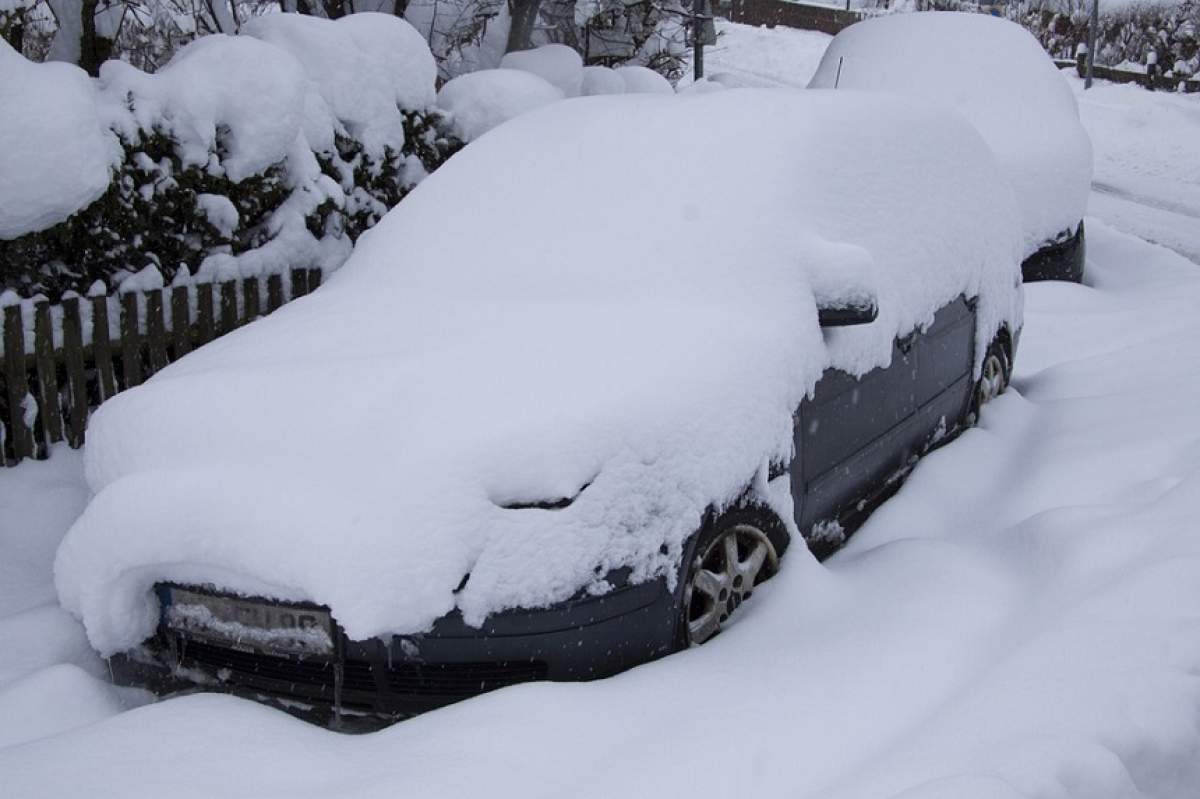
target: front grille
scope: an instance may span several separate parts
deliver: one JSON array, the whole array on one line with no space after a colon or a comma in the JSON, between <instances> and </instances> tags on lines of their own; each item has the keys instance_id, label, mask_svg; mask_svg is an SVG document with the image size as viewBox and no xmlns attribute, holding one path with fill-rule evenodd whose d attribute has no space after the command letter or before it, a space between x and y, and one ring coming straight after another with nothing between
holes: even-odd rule
<instances>
[{"instance_id":1,"label":"front grille","mask_svg":"<svg viewBox=\"0 0 1200 799\"><path fill-rule=\"evenodd\" d=\"M546 664L541 661L529 661L501 662L446 663L419 664L409 663L396 665L389 671L388 680L389 689L397 694L455 696L468 696L520 683L545 679L547 672Z\"/></svg>"},{"instance_id":2,"label":"front grille","mask_svg":"<svg viewBox=\"0 0 1200 799\"><path fill-rule=\"evenodd\" d=\"M228 672L220 677L227 682L255 687L255 681L266 680L272 682L269 692L310 699L317 697L332 702L334 694L334 660L314 657L288 657L241 651L191 640L179 642L184 665L197 666L210 673ZM545 679L548 666L542 661L497 661L492 662L440 663L394 663L389 667L379 665L387 671L386 685L389 693L416 697L429 696L462 698L511 685ZM370 662L348 658L343 665L343 692L377 695L378 691Z\"/></svg>"},{"instance_id":3,"label":"front grille","mask_svg":"<svg viewBox=\"0 0 1200 799\"><path fill-rule=\"evenodd\" d=\"M320 658L295 658L240 651L188 639L183 649L185 663L193 663L209 671L230 670L230 681L239 682L239 676L287 683L321 693L332 698L334 689L334 661ZM375 693L376 684L372 676L369 662L358 660L346 660L343 669L343 690Z\"/></svg>"}]
</instances>

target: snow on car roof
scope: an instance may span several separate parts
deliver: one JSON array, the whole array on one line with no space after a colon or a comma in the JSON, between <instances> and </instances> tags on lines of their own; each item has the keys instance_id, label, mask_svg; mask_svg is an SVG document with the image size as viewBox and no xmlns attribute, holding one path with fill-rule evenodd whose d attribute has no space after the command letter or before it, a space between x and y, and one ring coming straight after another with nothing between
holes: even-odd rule
<instances>
[{"instance_id":1,"label":"snow on car roof","mask_svg":"<svg viewBox=\"0 0 1200 799\"><path fill-rule=\"evenodd\" d=\"M992 149L1017 194L1024 234L1026 256L1067 230L1074 230L1085 213L1092 172L1092 144L1079 120L1078 107L1072 89L1036 39L1017 23L977 13L930 12L884 16L854 24L833 38L809 87L896 92L950 105L976 127Z\"/></svg>"},{"instance_id":2,"label":"snow on car roof","mask_svg":"<svg viewBox=\"0 0 1200 799\"><path fill-rule=\"evenodd\" d=\"M95 497L57 553L56 580L64 606L83 618L93 645L106 654L134 645L153 630L157 609L149 590L156 580L210 583L249 593L325 603L352 638L420 631L457 606L471 624L502 608L559 602L585 587L601 592L607 570L630 565L635 581L674 573L683 544L709 506L733 502L772 462L790 459L792 412L830 364L858 373L889 362L894 335L930 321L935 309L960 294L980 297L978 337L985 343L1002 322L1019 323L1019 237L1011 194L979 136L956 115L885 96L780 90L732 90L708 95L588 97L556 103L503 124L463 149L361 239L350 261L317 292L196 352L102 406L89 427L86 472ZM848 288L873 282L881 312L873 325L822 332L817 325L812 292L836 293L841 273ZM504 508L505 504L573 497L562 510Z\"/></svg>"}]
</instances>

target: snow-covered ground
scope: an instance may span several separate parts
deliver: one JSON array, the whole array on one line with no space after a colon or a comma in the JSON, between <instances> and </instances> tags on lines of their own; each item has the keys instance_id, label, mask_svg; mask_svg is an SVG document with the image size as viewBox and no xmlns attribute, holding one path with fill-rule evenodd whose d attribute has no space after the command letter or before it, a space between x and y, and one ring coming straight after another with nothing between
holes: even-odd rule
<instances>
[{"instance_id":1,"label":"snow-covered ground","mask_svg":"<svg viewBox=\"0 0 1200 799\"><path fill-rule=\"evenodd\" d=\"M50 460L0 473L0 796L279 796L767 796L947 799L1194 797L1200 792L1200 546L1200 266L1178 253L1197 255L1200 100L1101 85L1082 97L1081 109L1097 150L1097 191L1091 196L1087 285L1040 283L1027 287L1026 323L1013 390L984 412L981 425L922 462L902 490L873 516L845 550L821 566L793 549L778 577L756 594L738 623L705 646L593 684L523 684L357 738L325 731L249 702L221 695L195 695L143 705L146 696L109 687L77 624L54 604L49 568L55 545L84 500L78 456L60 448ZM724 59L745 45L747 71L804 86L827 37L726 27Z\"/></svg>"},{"instance_id":2,"label":"snow-covered ground","mask_svg":"<svg viewBox=\"0 0 1200 799\"><path fill-rule=\"evenodd\" d=\"M1081 116L1092 137L1095 150L1095 171L1089 211L1095 216L1110 220L1117 228L1171 248L1200 264L1200 99L1195 95L1149 92L1135 85L1098 82L1085 93L1081 79L1071 78L1080 102Z\"/></svg>"}]
</instances>

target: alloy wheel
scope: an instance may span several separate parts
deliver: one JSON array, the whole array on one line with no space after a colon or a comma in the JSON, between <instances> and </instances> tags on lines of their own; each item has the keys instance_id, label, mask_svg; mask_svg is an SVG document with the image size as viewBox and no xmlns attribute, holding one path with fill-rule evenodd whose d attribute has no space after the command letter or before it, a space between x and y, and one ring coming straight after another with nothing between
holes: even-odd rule
<instances>
[{"instance_id":1,"label":"alloy wheel","mask_svg":"<svg viewBox=\"0 0 1200 799\"><path fill-rule=\"evenodd\" d=\"M696 558L685 593L685 604L688 644L694 646L705 642L717 633L730 616L751 594L755 586L774 572L778 565L778 556L766 533L752 525L740 524L728 528L715 537Z\"/></svg>"},{"instance_id":2,"label":"alloy wheel","mask_svg":"<svg viewBox=\"0 0 1200 799\"><path fill-rule=\"evenodd\" d=\"M979 404L982 405L996 398L1005 390L1005 367L1000 355L993 351L988 353L983 364L979 390Z\"/></svg>"}]
</instances>

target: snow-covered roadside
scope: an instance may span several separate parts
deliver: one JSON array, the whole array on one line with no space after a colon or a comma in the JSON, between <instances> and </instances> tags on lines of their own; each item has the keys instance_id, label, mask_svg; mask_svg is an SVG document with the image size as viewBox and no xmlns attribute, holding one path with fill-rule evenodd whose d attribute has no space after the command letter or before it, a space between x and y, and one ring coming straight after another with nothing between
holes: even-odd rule
<instances>
[{"instance_id":1,"label":"snow-covered roadside","mask_svg":"<svg viewBox=\"0 0 1200 799\"><path fill-rule=\"evenodd\" d=\"M1081 118L1094 143L1095 171L1089 211L1124 231L1171 248L1200 264L1200 95L1149 92L1138 86L1096 82L1091 90L1083 90L1083 82L1067 73L1079 101Z\"/></svg>"},{"instance_id":2,"label":"snow-covered roadside","mask_svg":"<svg viewBox=\"0 0 1200 799\"><path fill-rule=\"evenodd\" d=\"M817 67L831 37L825 33L781 27L771 28L750 26L717 19L715 24L718 35L717 44L704 50L705 76L730 85L806 87ZM679 84L681 88L691 83L692 69L690 51L684 69L684 78Z\"/></svg>"}]
</instances>

